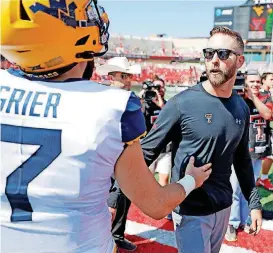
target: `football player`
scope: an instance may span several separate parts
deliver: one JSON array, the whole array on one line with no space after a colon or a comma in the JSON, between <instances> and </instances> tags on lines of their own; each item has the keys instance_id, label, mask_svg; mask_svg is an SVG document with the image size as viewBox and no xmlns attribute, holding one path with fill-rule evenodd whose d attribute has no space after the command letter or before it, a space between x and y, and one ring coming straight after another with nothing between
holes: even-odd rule
<instances>
[{"instance_id":1,"label":"football player","mask_svg":"<svg viewBox=\"0 0 273 253\"><path fill-rule=\"evenodd\" d=\"M211 163L198 168L194 166L194 157L190 160L185 177L177 182L163 187L158 184L146 166L138 139L145 134L145 124L138 98L130 92L94 83L89 80L94 57L103 55L107 50L109 20L105 10L94 0L6 0L1 2L1 54L11 62L19 66L19 70L1 70L1 231L1 253L110 253L115 252L115 246L111 234L111 216L106 203L109 194L110 178L114 174L123 192L146 214L156 219L162 218L181 202L195 188L201 186L211 172Z\"/></svg>"}]
</instances>

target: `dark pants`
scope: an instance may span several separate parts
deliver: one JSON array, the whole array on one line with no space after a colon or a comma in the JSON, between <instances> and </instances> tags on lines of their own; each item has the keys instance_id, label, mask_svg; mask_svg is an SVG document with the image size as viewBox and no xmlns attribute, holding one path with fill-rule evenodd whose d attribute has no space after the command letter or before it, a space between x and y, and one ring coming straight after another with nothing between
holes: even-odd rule
<instances>
[{"instance_id":1,"label":"dark pants","mask_svg":"<svg viewBox=\"0 0 273 253\"><path fill-rule=\"evenodd\" d=\"M130 207L131 203L131 201L122 193L119 198L117 206L117 209L116 216L112 224L112 232L113 238L115 241L119 240L123 240L124 238L125 227L127 218L128 211Z\"/></svg>"}]
</instances>

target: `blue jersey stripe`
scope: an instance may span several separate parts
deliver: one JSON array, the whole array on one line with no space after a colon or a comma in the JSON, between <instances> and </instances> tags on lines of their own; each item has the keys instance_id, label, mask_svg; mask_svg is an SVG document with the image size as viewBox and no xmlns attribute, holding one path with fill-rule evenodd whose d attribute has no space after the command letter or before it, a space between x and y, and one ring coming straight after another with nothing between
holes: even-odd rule
<instances>
[{"instance_id":1,"label":"blue jersey stripe","mask_svg":"<svg viewBox=\"0 0 273 253\"><path fill-rule=\"evenodd\" d=\"M131 95L127 103L126 109L122 116L121 120L122 140L124 143L130 142L140 137L145 133L146 129L145 121L144 116L141 109L141 104L139 98L133 93L131 93Z\"/></svg>"}]
</instances>

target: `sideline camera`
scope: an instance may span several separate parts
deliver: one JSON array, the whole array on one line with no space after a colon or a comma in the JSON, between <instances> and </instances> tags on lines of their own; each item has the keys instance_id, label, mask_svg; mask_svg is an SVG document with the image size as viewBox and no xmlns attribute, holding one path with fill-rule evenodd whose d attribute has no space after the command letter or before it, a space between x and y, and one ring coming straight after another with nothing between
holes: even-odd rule
<instances>
[{"instance_id":1,"label":"sideline camera","mask_svg":"<svg viewBox=\"0 0 273 253\"><path fill-rule=\"evenodd\" d=\"M154 82L149 81L145 81L142 86L142 89L146 90L145 91L143 95L143 99L147 101L152 101L156 96L156 92L153 90L157 90L159 91L161 87L162 86L152 83Z\"/></svg>"}]
</instances>

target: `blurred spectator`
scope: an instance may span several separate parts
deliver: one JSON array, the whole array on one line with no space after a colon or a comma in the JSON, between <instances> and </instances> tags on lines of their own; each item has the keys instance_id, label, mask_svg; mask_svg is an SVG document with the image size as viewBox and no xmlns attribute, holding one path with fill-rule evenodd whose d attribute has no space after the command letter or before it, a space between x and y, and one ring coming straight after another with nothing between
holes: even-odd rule
<instances>
[{"instance_id":1,"label":"blurred spectator","mask_svg":"<svg viewBox=\"0 0 273 253\"><path fill-rule=\"evenodd\" d=\"M141 66L141 70L140 74L134 74L132 77L132 81L137 81L135 82L141 83L147 80L153 80L155 75L159 76L165 80L166 84L171 85L191 85L197 82L201 75L201 64L197 64L193 66L186 64L179 64L181 63L173 64L157 64L148 62L143 60L137 62ZM92 79L98 82L102 82L111 78L103 75L98 75L98 71L96 70L93 75ZM135 64L135 61L130 61L129 60L130 64ZM104 61L100 60L99 64L102 64Z\"/></svg>"},{"instance_id":2,"label":"blurred spectator","mask_svg":"<svg viewBox=\"0 0 273 253\"><path fill-rule=\"evenodd\" d=\"M111 86L115 86L123 89L130 90L131 88L131 80L133 75L139 74L141 73L141 69L140 65L130 65L128 59L125 57L114 57L109 60L104 64L96 68L96 72L98 75L105 76L109 76L110 78L110 84Z\"/></svg>"},{"instance_id":3,"label":"blurred spectator","mask_svg":"<svg viewBox=\"0 0 273 253\"><path fill-rule=\"evenodd\" d=\"M264 159L262 166L262 172L260 178L258 178L257 182L257 186L261 186L270 191L273 191L273 185L271 181L269 179L268 174L273 163L273 155L270 155ZM267 91L271 96L272 98L273 92L273 69L271 70L266 70L265 73L262 74L262 82L263 92L265 95ZM272 140L272 135L271 137L271 142ZM272 130L271 128L271 132L272 134ZM271 152L272 153L273 149Z\"/></svg>"},{"instance_id":4,"label":"blurred spectator","mask_svg":"<svg viewBox=\"0 0 273 253\"><path fill-rule=\"evenodd\" d=\"M262 89L265 91L269 91L271 94L272 97L273 93L271 91L273 88L273 68L270 72L270 70L268 70L262 74L261 80L262 82Z\"/></svg>"},{"instance_id":5,"label":"blurred spectator","mask_svg":"<svg viewBox=\"0 0 273 253\"><path fill-rule=\"evenodd\" d=\"M260 173L262 165L262 159L271 154L270 127L270 120L272 116L273 103L269 94L264 94L260 93L261 83L261 77L257 71L250 71L246 74L245 81L244 99L248 106L250 111L249 140L249 150L253 166L255 181L256 181ZM248 204L242 193L237 177L235 174L233 168L232 174L230 179L233 190L233 202L231 207L231 211L228 228L225 237L226 241L237 241L237 229L243 225L246 232L250 232L249 229L250 224L247 224L247 218L250 212L248 206Z\"/></svg>"}]
</instances>

